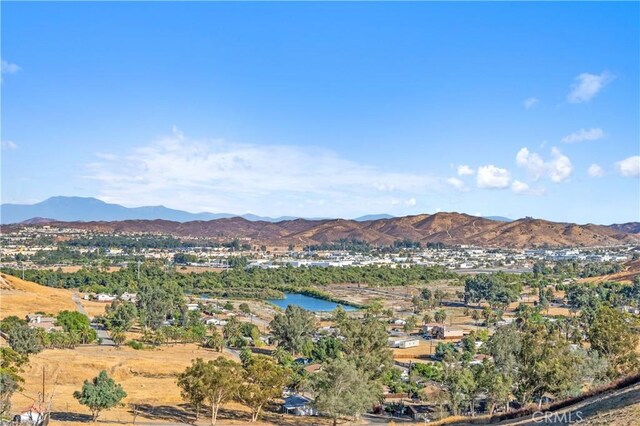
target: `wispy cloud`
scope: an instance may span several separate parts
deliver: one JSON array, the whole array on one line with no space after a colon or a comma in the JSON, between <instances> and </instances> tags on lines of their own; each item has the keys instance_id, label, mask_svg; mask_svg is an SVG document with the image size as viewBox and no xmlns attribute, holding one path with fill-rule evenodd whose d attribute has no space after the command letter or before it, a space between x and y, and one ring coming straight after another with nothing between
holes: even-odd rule
<instances>
[{"instance_id":1,"label":"wispy cloud","mask_svg":"<svg viewBox=\"0 0 640 426\"><path fill-rule=\"evenodd\" d=\"M460 179L455 177L451 177L446 180L446 182L454 188L458 190L464 190L465 188L465 182Z\"/></svg>"},{"instance_id":2,"label":"wispy cloud","mask_svg":"<svg viewBox=\"0 0 640 426\"><path fill-rule=\"evenodd\" d=\"M554 182L563 182L569 179L573 170L572 164L569 158L565 155L556 147L552 147L551 152L551 158L545 162L539 154L530 151L525 147L518 151L516 155L516 164L520 167L526 169L531 179L536 180L546 176Z\"/></svg>"},{"instance_id":3,"label":"wispy cloud","mask_svg":"<svg viewBox=\"0 0 640 426\"><path fill-rule=\"evenodd\" d=\"M470 167L467 165L459 165L457 168L457 172L458 176L463 176L472 175L474 174L474 170Z\"/></svg>"},{"instance_id":4,"label":"wispy cloud","mask_svg":"<svg viewBox=\"0 0 640 426\"><path fill-rule=\"evenodd\" d=\"M20 69L20 68L17 64L8 62L4 60L0 60L0 82L4 81L2 76L6 74L13 74L17 73Z\"/></svg>"},{"instance_id":5,"label":"wispy cloud","mask_svg":"<svg viewBox=\"0 0 640 426\"><path fill-rule=\"evenodd\" d=\"M562 138L562 142L567 143L576 143L586 141L593 141L601 139L606 136L604 132L601 128L592 128L587 130L585 129L581 129L566 136Z\"/></svg>"},{"instance_id":6,"label":"wispy cloud","mask_svg":"<svg viewBox=\"0 0 640 426\"><path fill-rule=\"evenodd\" d=\"M515 179L511 185L511 189L515 194L528 195L543 195L546 191L542 188L531 188L529 184Z\"/></svg>"},{"instance_id":7,"label":"wispy cloud","mask_svg":"<svg viewBox=\"0 0 640 426\"><path fill-rule=\"evenodd\" d=\"M570 103L583 103L589 101L607 85L612 81L614 77L609 72L605 71L598 75L587 73L582 73L576 77L567 98Z\"/></svg>"},{"instance_id":8,"label":"wispy cloud","mask_svg":"<svg viewBox=\"0 0 640 426\"><path fill-rule=\"evenodd\" d=\"M534 107L539 103L539 99L535 97L529 97L523 101L523 105L525 109L530 109Z\"/></svg>"},{"instance_id":9,"label":"wispy cloud","mask_svg":"<svg viewBox=\"0 0 640 426\"><path fill-rule=\"evenodd\" d=\"M615 167L619 174L626 177L636 177L640 176L640 156L632 156L618 162L616 162Z\"/></svg>"},{"instance_id":10,"label":"wispy cloud","mask_svg":"<svg viewBox=\"0 0 640 426\"><path fill-rule=\"evenodd\" d=\"M1 146L2 150L14 150L18 148L18 145L14 142L10 140L2 140L1 142Z\"/></svg>"},{"instance_id":11,"label":"wispy cloud","mask_svg":"<svg viewBox=\"0 0 640 426\"><path fill-rule=\"evenodd\" d=\"M603 168L599 165L595 163L590 165L587 171L589 176L594 177L600 177L604 176L604 172Z\"/></svg>"},{"instance_id":12,"label":"wispy cloud","mask_svg":"<svg viewBox=\"0 0 640 426\"><path fill-rule=\"evenodd\" d=\"M508 188L511 179L509 171L503 168L500 168L493 165L486 165L478 168L476 181L479 188L496 189Z\"/></svg>"},{"instance_id":13,"label":"wispy cloud","mask_svg":"<svg viewBox=\"0 0 640 426\"><path fill-rule=\"evenodd\" d=\"M96 161L87 165L88 172L85 177L99 182L101 199L130 205L163 204L193 210L226 211L236 212L248 210L267 214L285 211L289 214L324 214L321 208L312 210L309 202L322 200L328 214L350 214L354 208L369 210L388 206L394 198L404 200L399 206L413 207L417 204L416 196L429 193L446 192L450 185L445 178L426 173L415 173L382 169L343 158L331 151L318 148L281 145L258 145L235 143L218 140L191 140L176 130L172 135L145 146L136 148L124 155L98 153Z\"/></svg>"},{"instance_id":14,"label":"wispy cloud","mask_svg":"<svg viewBox=\"0 0 640 426\"><path fill-rule=\"evenodd\" d=\"M0 60L0 72L3 74L13 74L19 71L21 69L20 68L17 64L8 62L4 60Z\"/></svg>"}]
</instances>

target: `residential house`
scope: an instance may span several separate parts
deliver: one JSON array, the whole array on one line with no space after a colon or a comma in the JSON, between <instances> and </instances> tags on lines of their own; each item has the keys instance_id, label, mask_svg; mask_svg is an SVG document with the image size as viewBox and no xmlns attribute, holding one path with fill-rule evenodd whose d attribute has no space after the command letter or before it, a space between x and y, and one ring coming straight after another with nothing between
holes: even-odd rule
<instances>
[{"instance_id":1,"label":"residential house","mask_svg":"<svg viewBox=\"0 0 640 426\"><path fill-rule=\"evenodd\" d=\"M117 299L117 296L113 295L105 294L106 293L101 293L96 296L96 299L101 302L109 302L113 301Z\"/></svg>"},{"instance_id":2,"label":"residential house","mask_svg":"<svg viewBox=\"0 0 640 426\"><path fill-rule=\"evenodd\" d=\"M299 416L314 416L318 414L317 410L311 406L311 399L306 397L302 395L292 395L285 398L282 407L282 412L287 414L291 414Z\"/></svg>"},{"instance_id":3,"label":"residential house","mask_svg":"<svg viewBox=\"0 0 640 426\"><path fill-rule=\"evenodd\" d=\"M403 339L390 339L389 343L390 347L404 349L418 346L420 341L416 338L407 338Z\"/></svg>"},{"instance_id":4,"label":"residential house","mask_svg":"<svg viewBox=\"0 0 640 426\"><path fill-rule=\"evenodd\" d=\"M463 329L442 325L438 325L440 326L433 327L431 331L431 336L436 339L453 340L458 340L463 338L465 333Z\"/></svg>"}]
</instances>

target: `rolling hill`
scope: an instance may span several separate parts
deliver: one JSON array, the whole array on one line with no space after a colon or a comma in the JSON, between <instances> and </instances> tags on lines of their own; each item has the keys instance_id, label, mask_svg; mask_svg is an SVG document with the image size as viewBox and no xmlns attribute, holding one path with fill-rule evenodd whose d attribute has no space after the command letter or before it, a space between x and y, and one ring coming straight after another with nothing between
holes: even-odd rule
<instances>
[{"instance_id":1,"label":"rolling hill","mask_svg":"<svg viewBox=\"0 0 640 426\"><path fill-rule=\"evenodd\" d=\"M387 245L399 240L408 240L424 243L441 243L447 245L471 245L485 247L531 248L536 247L598 247L640 243L640 234L625 232L619 228L592 224L582 225L554 222L539 219L527 218L509 222L499 221L457 213L443 213L427 214L362 221L338 219L320 219L316 220L296 219L276 222L262 221L251 221L238 217L183 222L163 220L140 220L81 222L48 222L49 225L105 233L144 233L167 234L182 238L202 238L229 241L235 238L248 239L252 244L295 245L299 247L310 244L329 243L342 239L352 239L364 241L374 244ZM2 225L2 232L10 233L26 227L43 226L38 220L31 224Z\"/></svg>"}]
</instances>

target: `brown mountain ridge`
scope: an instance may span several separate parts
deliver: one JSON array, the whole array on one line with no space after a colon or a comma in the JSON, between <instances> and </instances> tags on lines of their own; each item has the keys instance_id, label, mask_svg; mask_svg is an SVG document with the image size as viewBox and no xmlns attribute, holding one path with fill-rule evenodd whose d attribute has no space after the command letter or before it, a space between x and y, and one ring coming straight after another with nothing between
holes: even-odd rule
<instances>
[{"instance_id":1,"label":"brown mountain ridge","mask_svg":"<svg viewBox=\"0 0 640 426\"><path fill-rule=\"evenodd\" d=\"M289 245L303 246L310 244L330 243L342 239L353 239L381 245L391 244L395 241L404 239L424 243L442 243L446 245L470 245L489 248L496 247L513 248L560 247L600 247L640 243L640 233L634 231L639 229L638 223L608 226L588 224L584 225L554 222L539 219L527 218L509 222L504 222L458 213L443 212L357 222L353 220L336 219L316 220L298 219L276 222L250 221L240 217L224 218L205 221L178 222L163 220L131 220L107 222L66 222L54 221L45 223L50 226L104 233L143 233L166 234L181 238L204 238L230 242L233 238L248 239L254 244ZM37 222L2 226L2 233L10 233L20 229L45 225Z\"/></svg>"}]
</instances>

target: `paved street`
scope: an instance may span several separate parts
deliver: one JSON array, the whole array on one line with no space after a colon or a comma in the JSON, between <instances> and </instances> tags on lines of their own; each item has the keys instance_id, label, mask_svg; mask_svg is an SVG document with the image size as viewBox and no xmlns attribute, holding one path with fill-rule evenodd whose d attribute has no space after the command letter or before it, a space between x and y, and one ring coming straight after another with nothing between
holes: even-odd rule
<instances>
[{"instance_id":1,"label":"paved street","mask_svg":"<svg viewBox=\"0 0 640 426\"><path fill-rule=\"evenodd\" d=\"M103 326L99 324L91 323L91 327L96 331L98 338L102 339L101 345L106 346L115 346L114 341L110 337L108 333ZM73 300L76 306L77 311L83 314L91 319L82 305L81 300L78 294L74 293L72 296L72 300Z\"/></svg>"}]
</instances>

